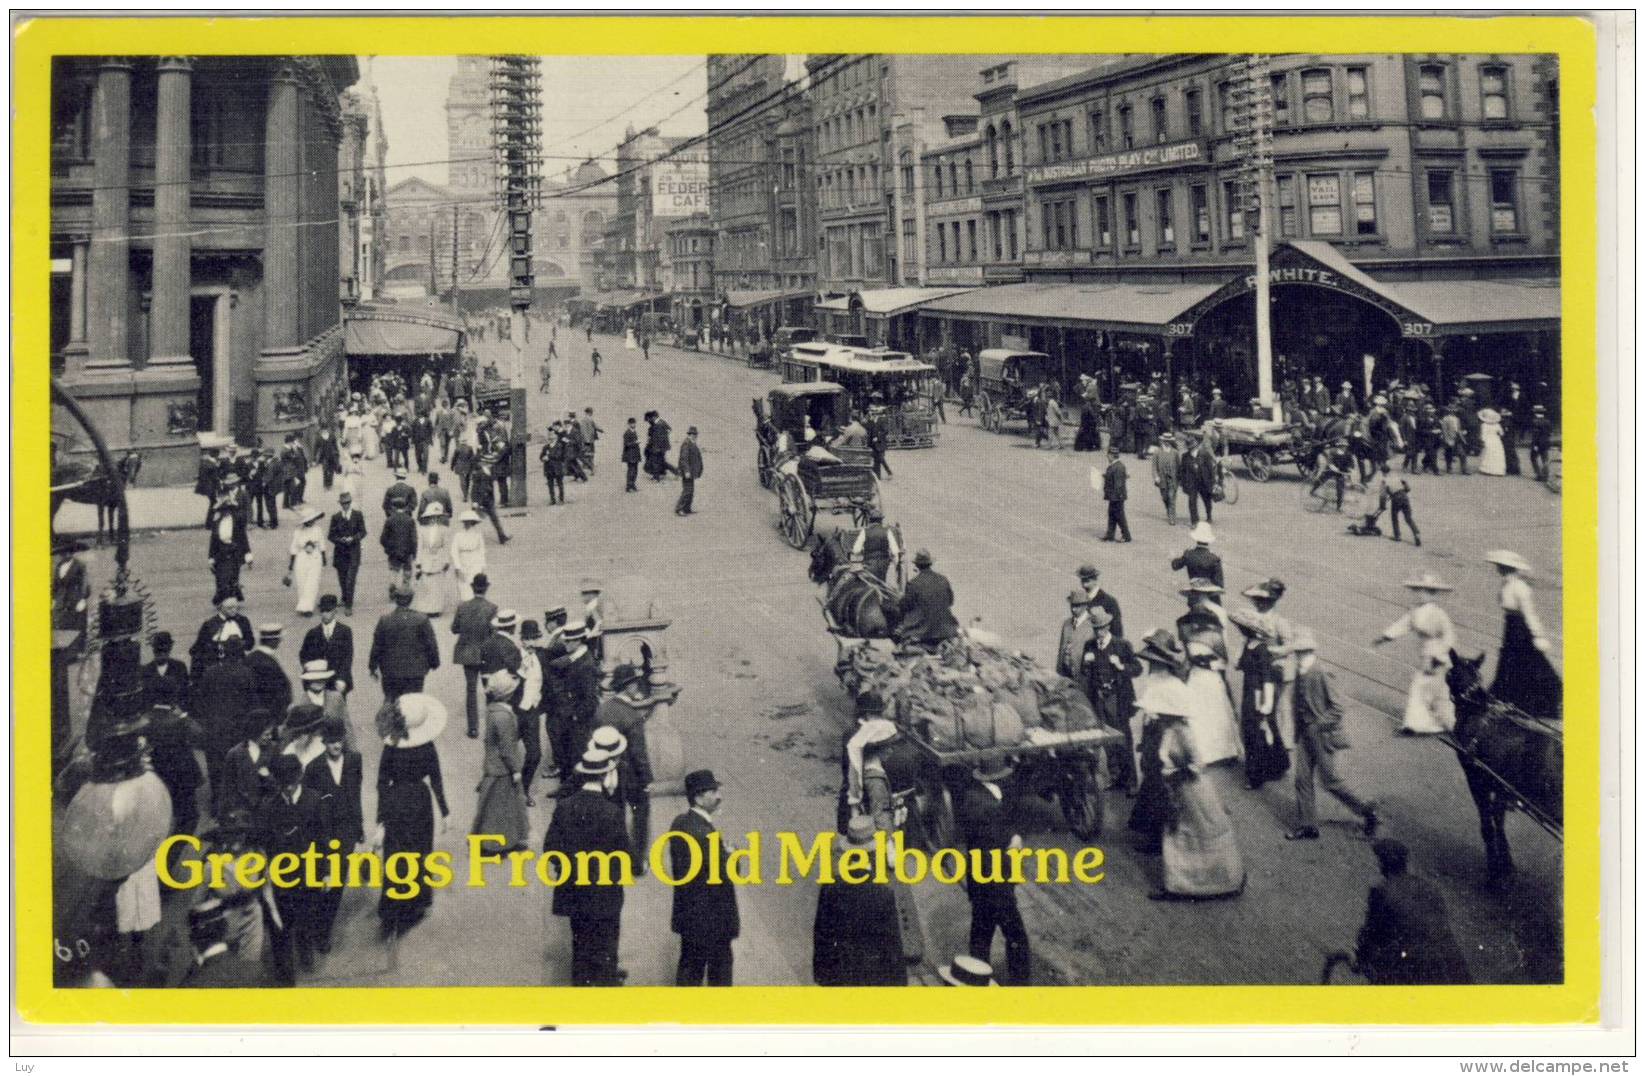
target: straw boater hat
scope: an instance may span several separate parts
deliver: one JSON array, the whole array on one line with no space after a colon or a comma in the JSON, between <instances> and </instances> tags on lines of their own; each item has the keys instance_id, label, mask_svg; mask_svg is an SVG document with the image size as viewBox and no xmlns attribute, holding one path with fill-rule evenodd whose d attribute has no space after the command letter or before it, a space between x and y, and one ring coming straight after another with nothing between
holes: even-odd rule
<instances>
[{"instance_id":1,"label":"straw boater hat","mask_svg":"<svg viewBox=\"0 0 1645 1076\"><path fill-rule=\"evenodd\" d=\"M417 747L434 741L444 729L448 716L446 708L438 699L424 693L409 693L399 697L397 704L406 726L407 732L406 738L389 745L401 748Z\"/></svg>"},{"instance_id":2,"label":"straw boater hat","mask_svg":"<svg viewBox=\"0 0 1645 1076\"><path fill-rule=\"evenodd\" d=\"M590 735L584 758L589 754L596 754L610 758L615 758L625 753L629 746L627 738L615 727L607 725L596 728Z\"/></svg>"},{"instance_id":3,"label":"straw boater hat","mask_svg":"<svg viewBox=\"0 0 1645 1076\"><path fill-rule=\"evenodd\" d=\"M335 676L326 659L317 659L303 663L300 679L306 683L314 682L323 683L329 683Z\"/></svg>"},{"instance_id":4,"label":"straw boater hat","mask_svg":"<svg viewBox=\"0 0 1645 1076\"><path fill-rule=\"evenodd\" d=\"M511 695L520 684L520 680L511 670L501 669L486 676L484 680L484 689L488 698L495 699L504 699Z\"/></svg>"},{"instance_id":5,"label":"straw boater hat","mask_svg":"<svg viewBox=\"0 0 1645 1076\"><path fill-rule=\"evenodd\" d=\"M937 969L940 977L950 985L964 987L996 987L1000 985L993 979L993 969L989 963L965 954L960 954L955 956L950 964L941 966Z\"/></svg>"},{"instance_id":6,"label":"straw boater hat","mask_svg":"<svg viewBox=\"0 0 1645 1076\"><path fill-rule=\"evenodd\" d=\"M616 757L599 752L591 750L585 752L574 768L575 773L585 776L602 776L612 771L616 765Z\"/></svg>"},{"instance_id":7,"label":"straw boater hat","mask_svg":"<svg viewBox=\"0 0 1645 1076\"><path fill-rule=\"evenodd\" d=\"M1292 653L1316 652L1318 648L1317 643L1311 631L1305 628L1299 628L1290 641L1289 648Z\"/></svg>"},{"instance_id":8,"label":"straw boater hat","mask_svg":"<svg viewBox=\"0 0 1645 1076\"><path fill-rule=\"evenodd\" d=\"M492 618L491 625L493 629L506 630L511 630L516 626L518 619L516 611L512 609L503 609Z\"/></svg>"},{"instance_id":9,"label":"straw boater hat","mask_svg":"<svg viewBox=\"0 0 1645 1076\"><path fill-rule=\"evenodd\" d=\"M307 526L323 518L325 514L323 510L319 508L314 508L304 514L301 520L301 526Z\"/></svg>"},{"instance_id":10,"label":"straw boater hat","mask_svg":"<svg viewBox=\"0 0 1645 1076\"><path fill-rule=\"evenodd\" d=\"M422 520L444 518L446 514L445 509L442 504L436 501L432 501L423 509L418 518Z\"/></svg>"},{"instance_id":11,"label":"straw boater hat","mask_svg":"<svg viewBox=\"0 0 1645 1076\"><path fill-rule=\"evenodd\" d=\"M1531 565L1524 557L1512 551L1503 549L1487 552L1484 558L1487 562L1514 570L1523 573L1531 572Z\"/></svg>"},{"instance_id":12,"label":"straw boater hat","mask_svg":"<svg viewBox=\"0 0 1645 1076\"><path fill-rule=\"evenodd\" d=\"M1209 545L1215 542L1215 532L1209 523L1201 522L1195 526L1191 532L1191 538L1196 544Z\"/></svg>"},{"instance_id":13,"label":"straw boater hat","mask_svg":"<svg viewBox=\"0 0 1645 1076\"><path fill-rule=\"evenodd\" d=\"M459 518L460 522L467 524L477 524L481 522L481 517L472 509L468 509L463 512Z\"/></svg>"},{"instance_id":14,"label":"straw boater hat","mask_svg":"<svg viewBox=\"0 0 1645 1076\"><path fill-rule=\"evenodd\" d=\"M1451 585L1444 583L1433 571L1428 571L1419 576L1406 580L1402 585L1409 589L1436 593L1454 590Z\"/></svg>"}]
</instances>

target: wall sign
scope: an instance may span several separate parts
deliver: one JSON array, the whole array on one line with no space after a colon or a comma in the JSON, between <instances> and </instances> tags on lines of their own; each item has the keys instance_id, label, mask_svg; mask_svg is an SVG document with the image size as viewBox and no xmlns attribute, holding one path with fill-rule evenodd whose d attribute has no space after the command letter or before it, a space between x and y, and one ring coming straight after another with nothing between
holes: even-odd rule
<instances>
[{"instance_id":1,"label":"wall sign","mask_svg":"<svg viewBox=\"0 0 1645 1076\"><path fill-rule=\"evenodd\" d=\"M1177 166L1205 163L1208 159L1205 142L1195 140L1140 148L1078 160L1033 166L1026 170L1027 182L1036 184L1057 183L1086 178L1103 178Z\"/></svg>"}]
</instances>

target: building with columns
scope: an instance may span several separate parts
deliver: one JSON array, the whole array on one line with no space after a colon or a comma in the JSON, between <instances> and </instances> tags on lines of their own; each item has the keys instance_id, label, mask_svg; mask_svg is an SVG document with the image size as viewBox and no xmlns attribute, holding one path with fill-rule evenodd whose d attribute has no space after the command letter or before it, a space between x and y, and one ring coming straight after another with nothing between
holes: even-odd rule
<instances>
[{"instance_id":1,"label":"building with columns","mask_svg":"<svg viewBox=\"0 0 1645 1076\"><path fill-rule=\"evenodd\" d=\"M386 167L387 141L374 88L351 90L342 95L342 140L339 147L339 253L341 273L340 297L345 306L375 300L383 277L385 253L381 242L386 229Z\"/></svg>"},{"instance_id":2,"label":"building with columns","mask_svg":"<svg viewBox=\"0 0 1645 1076\"><path fill-rule=\"evenodd\" d=\"M55 60L53 76L51 358L55 375L81 403L116 452L132 446L144 453L143 483L180 481L193 475L203 434L277 445L287 432L312 433L314 416L331 413L343 370L339 298L338 157L342 128L339 96L360 74L352 56L323 57L66 57Z\"/></svg>"}]
</instances>

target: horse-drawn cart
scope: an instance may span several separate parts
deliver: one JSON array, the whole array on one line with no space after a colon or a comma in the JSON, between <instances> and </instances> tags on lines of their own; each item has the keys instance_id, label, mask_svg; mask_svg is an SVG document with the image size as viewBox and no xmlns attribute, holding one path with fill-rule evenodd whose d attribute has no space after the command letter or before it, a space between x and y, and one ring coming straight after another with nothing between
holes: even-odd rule
<instances>
[{"instance_id":1,"label":"horse-drawn cart","mask_svg":"<svg viewBox=\"0 0 1645 1076\"><path fill-rule=\"evenodd\" d=\"M1249 477L1254 481L1267 482L1279 466L1294 464L1302 477L1310 477L1324 441L1306 436L1301 428L1273 420L1241 417L1212 420L1209 424L1213 429L1220 445L1226 453L1239 456Z\"/></svg>"},{"instance_id":2,"label":"horse-drawn cart","mask_svg":"<svg viewBox=\"0 0 1645 1076\"><path fill-rule=\"evenodd\" d=\"M1004 349L985 349L977 356L979 379L976 407L982 429L1000 433L1008 422L1020 421L1031 426L1031 412L1034 394L1045 384L1055 385L1062 366L1045 353Z\"/></svg>"},{"instance_id":3,"label":"horse-drawn cart","mask_svg":"<svg viewBox=\"0 0 1645 1076\"><path fill-rule=\"evenodd\" d=\"M785 385L772 389L764 407L756 400L757 477L761 485L778 493L779 531L794 549L805 549L814 531L817 515L850 515L854 526L863 526L869 508L879 506L878 484L872 469L872 455L868 449L840 446L826 449L806 444L805 429L834 429L848 421L849 402L843 387L827 381Z\"/></svg>"}]
</instances>

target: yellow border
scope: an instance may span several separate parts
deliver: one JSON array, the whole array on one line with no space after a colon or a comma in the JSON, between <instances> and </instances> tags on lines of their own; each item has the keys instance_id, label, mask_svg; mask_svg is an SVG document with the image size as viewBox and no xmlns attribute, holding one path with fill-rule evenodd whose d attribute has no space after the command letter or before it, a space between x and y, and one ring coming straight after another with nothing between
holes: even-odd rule
<instances>
[{"instance_id":1,"label":"yellow border","mask_svg":"<svg viewBox=\"0 0 1645 1076\"><path fill-rule=\"evenodd\" d=\"M1401 18L1289 17L768 18L764 17L385 18L41 18L14 23L13 267L13 476L15 623L44 627L49 621L48 474L48 326L38 313L48 307L50 58L55 54L485 54L499 48L545 54L698 54L714 52L899 52L918 41L923 52L1174 52L1355 53L1388 52L1555 53L1561 59L1563 314L1565 444L1564 561L1567 711L1578 716L1567 731L1565 910L1567 982L1558 986L1431 987L1396 991L1366 987L1065 987L994 991L768 988L717 991L633 988L614 993L553 988L436 988L213 992L56 990L51 987L51 910L49 689L47 677L15 673L49 668L48 631L18 630L14 637L14 836L16 879L17 1009L28 1022L269 1024L271 1015L375 1024L606 1024L621 1021L736 1024L1267 1024L1545 1024L1598 1022L1600 989L1599 690L1597 439L1571 435L1597 428L1596 38L1593 26L1577 17Z\"/></svg>"}]
</instances>

